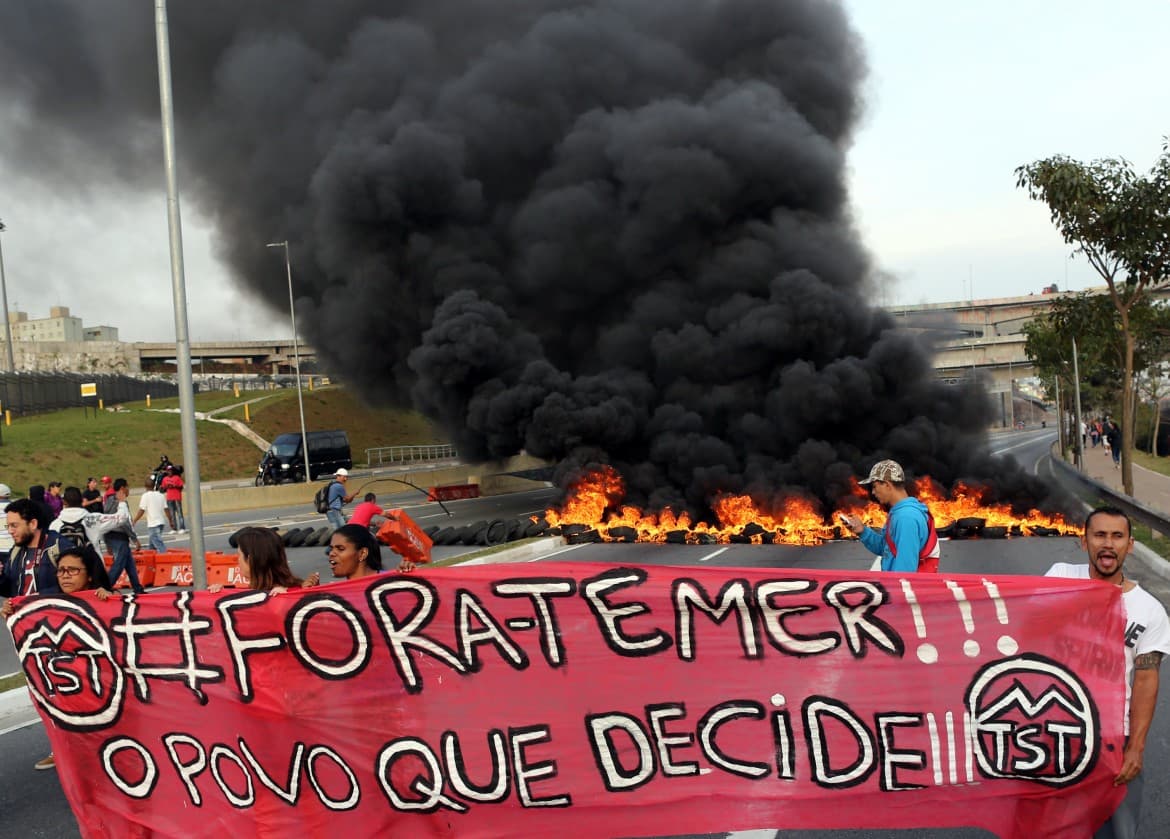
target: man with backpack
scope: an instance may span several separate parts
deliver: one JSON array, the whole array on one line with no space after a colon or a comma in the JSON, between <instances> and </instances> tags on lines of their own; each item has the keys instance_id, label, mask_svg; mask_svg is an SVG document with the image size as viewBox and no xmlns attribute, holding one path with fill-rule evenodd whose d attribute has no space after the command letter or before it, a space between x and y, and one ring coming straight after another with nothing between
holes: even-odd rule
<instances>
[{"instance_id":1,"label":"man with backpack","mask_svg":"<svg viewBox=\"0 0 1170 839\"><path fill-rule=\"evenodd\" d=\"M66 487L62 495L64 506L59 516L50 523L49 530L57 533L75 546L84 550L89 557L102 566L102 558L94 542L100 541L104 533L118 524L116 516L106 516L101 513L92 513L86 508L83 494L79 487Z\"/></svg>"},{"instance_id":2,"label":"man with backpack","mask_svg":"<svg viewBox=\"0 0 1170 839\"><path fill-rule=\"evenodd\" d=\"M114 495L106 499L104 510L105 514L116 514L119 519L118 524L103 536L113 558L113 562L109 572L111 583L116 585L123 571L127 573L128 579L133 591L137 594L142 594L146 591L139 581L136 564L129 543L134 542L135 550L141 547L138 538L130 521L130 514L127 500L129 493L128 483L125 478L116 478L113 483Z\"/></svg>"},{"instance_id":3,"label":"man with backpack","mask_svg":"<svg viewBox=\"0 0 1170 839\"><path fill-rule=\"evenodd\" d=\"M325 497L326 515L330 525L335 529L345 526L346 522L342 509L344 504L353 500L354 494L346 495L345 488L349 474L347 469L339 468L334 474L334 479L327 488Z\"/></svg>"},{"instance_id":4,"label":"man with backpack","mask_svg":"<svg viewBox=\"0 0 1170 839\"><path fill-rule=\"evenodd\" d=\"M874 554L881 556L881 571L938 573L940 550L932 515L924 503L908 495L905 486L905 474L901 465L891 459L875 463L867 478L859 482L860 486L868 487L874 499L889 510L887 521L881 532L865 526L857 516L841 515L841 522L859 538L863 545Z\"/></svg>"}]
</instances>

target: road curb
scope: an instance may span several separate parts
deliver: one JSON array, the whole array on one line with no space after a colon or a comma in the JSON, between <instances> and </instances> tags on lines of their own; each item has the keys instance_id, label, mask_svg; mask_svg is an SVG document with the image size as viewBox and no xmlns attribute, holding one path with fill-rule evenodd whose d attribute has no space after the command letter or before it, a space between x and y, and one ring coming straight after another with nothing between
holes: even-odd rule
<instances>
[{"instance_id":1,"label":"road curb","mask_svg":"<svg viewBox=\"0 0 1170 839\"><path fill-rule=\"evenodd\" d=\"M37 718L27 687L19 687L0 693L0 733L25 724Z\"/></svg>"},{"instance_id":2,"label":"road curb","mask_svg":"<svg viewBox=\"0 0 1170 839\"><path fill-rule=\"evenodd\" d=\"M567 543L563 537L547 537L527 544L454 563L455 566L461 566L514 563L531 561L564 548Z\"/></svg>"}]
</instances>

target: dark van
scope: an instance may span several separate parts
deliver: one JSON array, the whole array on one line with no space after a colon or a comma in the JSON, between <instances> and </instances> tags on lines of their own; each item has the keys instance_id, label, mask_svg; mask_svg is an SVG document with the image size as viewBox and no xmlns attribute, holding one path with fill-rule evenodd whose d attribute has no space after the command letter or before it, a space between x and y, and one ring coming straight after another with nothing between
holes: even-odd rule
<instances>
[{"instance_id":1,"label":"dark van","mask_svg":"<svg viewBox=\"0 0 1170 839\"><path fill-rule=\"evenodd\" d=\"M310 431L306 433L309 447L310 479L315 480L320 476L330 476L339 468L352 469L351 449L346 432L342 430ZM266 457L274 457L282 479L304 481L304 460L301 434L295 432L278 435L273 441Z\"/></svg>"}]
</instances>

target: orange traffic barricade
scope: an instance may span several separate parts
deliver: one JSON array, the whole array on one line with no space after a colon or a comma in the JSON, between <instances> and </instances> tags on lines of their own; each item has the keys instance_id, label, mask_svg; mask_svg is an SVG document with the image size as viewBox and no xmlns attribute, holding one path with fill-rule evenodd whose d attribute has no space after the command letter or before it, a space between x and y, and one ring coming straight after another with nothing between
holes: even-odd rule
<instances>
[{"instance_id":1,"label":"orange traffic barricade","mask_svg":"<svg viewBox=\"0 0 1170 839\"><path fill-rule=\"evenodd\" d=\"M224 587L247 588L249 584L247 579L240 570L238 561L235 553L230 554L218 551L210 551L205 554L206 558L207 581L209 585L217 584Z\"/></svg>"},{"instance_id":2,"label":"orange traffic barricade","mask_svg":"<svg viewBox=\"0 0 1170 839\"><path fill-rule=\"evenodd\" d=\"M157 553L150 548L132 552L141 585L146 586L155 585L156 561ZM124 570L117 581L111 581L115 589L129 588L130 586L127 574ZM108 572L112 568L113 558L111 554L104 554L103 561Z\"/></svg>"},{"instance_id":3,"label":"orange traffic barricade","mask_svg":"<svg viewBox=\"0 0 1170 839\"><path fill-rule=\"evenodd\" d=\"M189 549L180 549L174 550L168 549L165 553L157 554L155 560L154 584L160 586L192 586L193 578L191 563L191 554Z\"/></svg>"},{"instance_id":4,"label":"orange traffic barricade","mask_svg":"<svg viewBox=\"0 0 1170 839\"><path fill-rule=\"evenodd\" d=\"M392 509L384 512L386 520L380 527L376 535L377 539L407 560L414 563L428 563L431 559L432 540L402 509Z\"/></svg>"}]
</instances>

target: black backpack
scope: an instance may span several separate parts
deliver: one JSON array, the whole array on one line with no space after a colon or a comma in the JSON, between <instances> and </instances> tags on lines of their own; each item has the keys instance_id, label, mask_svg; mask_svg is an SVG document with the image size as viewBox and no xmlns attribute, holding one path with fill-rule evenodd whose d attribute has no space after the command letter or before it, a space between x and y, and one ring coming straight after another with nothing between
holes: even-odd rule
<instances>
[{"instance_id":1,"label":"black backpack","mask_svg":"<svg viewBox=\"0 0 1170 839\"><path fill-rule=\"evenodd\" d=\"M314 494L314 503L316 511L321 514L326 514L329 510L329 503L328 498L330 489L334 482L331 482L323 486Z\"/></svg>"},{"instance_id":2,"label":"black backpack","mask_svg":"<svg viewBox=\"0 0 1170 839\"><path fill-rule=\"evenodd\" d=\"M59 526L58 532L60 537L68 540L73 546L81 549L99 566L104 567L101 556L89 539L81 520L70 522L62 520Z\"/></svg>"}]
</instances>

